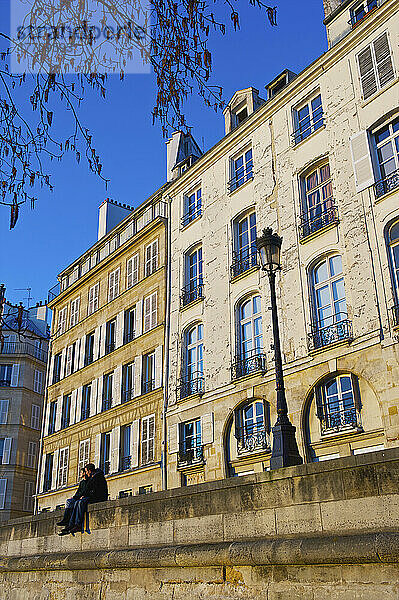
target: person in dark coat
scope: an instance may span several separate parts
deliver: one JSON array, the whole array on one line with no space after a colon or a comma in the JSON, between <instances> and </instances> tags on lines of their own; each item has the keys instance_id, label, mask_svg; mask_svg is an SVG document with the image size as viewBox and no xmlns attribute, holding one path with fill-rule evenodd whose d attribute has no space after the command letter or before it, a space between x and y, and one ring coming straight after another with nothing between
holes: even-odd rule
<instances>
[{"instance_id":1,"label":"person in dark coat","mask_svg":"<svg viewBox=\"0 0 399 600\"><path fill-rule=\"evenodd\" d=\"M80 471L80 482L77 490L72 498L68 498L66 502L66 506L63 517L61 521L57 523L58 526L62 526L64 527L68 526L74 507L78 500L86 496L87 492L88 482L89 478L84 467Z\"/></svg>"},{"instance_id":2,"label":"person in dark coat","mask_svg":"<svg viewBox=\"0 0 399 600\"><path fill-rule=\"evenodd\" d=\"M94 464L90 463L85 468L87 478L86 482L87 486L85 489L85 496L82 497L75 503L68 523L59 535L61 536L69 534L73 534L83 530L84 517L89 503L93 503L105 501L108 499L108 489L106 480L103 471L100 469L96 469Z\"/></svg>"}]
</instances>

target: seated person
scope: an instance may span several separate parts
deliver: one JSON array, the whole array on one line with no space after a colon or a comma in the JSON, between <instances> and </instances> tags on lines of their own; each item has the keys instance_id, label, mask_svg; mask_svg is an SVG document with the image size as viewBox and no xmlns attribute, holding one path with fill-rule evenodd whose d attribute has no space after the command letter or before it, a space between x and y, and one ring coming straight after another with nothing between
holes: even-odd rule
<instances>
[{"instance_id":1,"label":"seated person","mask_svg":"<svg viewBox=\"0 0 399 600\"><path fill-rule=\"evenodd\" d=\"M85 466L85 470L87 477L87 487L85 492L85 496L81 497L74 505L68 524L60 533L61 536L66 535L70 533L73 534L83 530L84 517L89 503L93 503L105 501L108 499L108 489L106 480L103 471L100 469L96 469L94 464L91 463Z\"/></svg>"},{"instance_id":2,"label":"seated person","mask_svg":"<svg viewBox=\"0 0 399 600\"><path fill-rule=\"evenodd\" d=\"M66 527L69 523L70 518L72 514L73 509L78 500L83 497L86 496L88 480L88 476L84 467L80 469L79 476L80 482L77 490L73 497L67 499L65 511L63 517L61 521L57 523L58 526L62 526Z\"/></svg>"}]
</instances>

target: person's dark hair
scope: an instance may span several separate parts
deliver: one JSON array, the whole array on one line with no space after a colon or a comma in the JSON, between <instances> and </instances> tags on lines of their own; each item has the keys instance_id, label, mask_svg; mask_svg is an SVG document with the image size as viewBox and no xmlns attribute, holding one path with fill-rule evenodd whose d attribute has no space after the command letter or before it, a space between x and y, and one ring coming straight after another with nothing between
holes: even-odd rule
<instances>
[{"instance_id":1,"label":"person's dark hair","mask_svg":"<svg viewBox=\"0 0 399 600\"><path fill-rule=\"evenodd\" d=\"M93 463L89 463L84 467L89 471L94 472L95 470L96 469L94 464Z\"/></svg>"}]
</instances>

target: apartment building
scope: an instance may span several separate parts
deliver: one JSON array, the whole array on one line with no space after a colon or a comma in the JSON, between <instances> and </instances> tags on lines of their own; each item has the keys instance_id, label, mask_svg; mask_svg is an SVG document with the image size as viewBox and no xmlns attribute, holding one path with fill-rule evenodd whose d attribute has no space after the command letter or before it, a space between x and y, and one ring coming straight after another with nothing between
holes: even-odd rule
<instances>
[{"instance_id":1,"label":"apartment building","mask_svg":"<svg viewBox=\"0 0 399 600\"><path fill-rule=\"evenodd\" d=\"M1 321L0 334L0 521L28 515L33 513L34 504L33 500L37 471L44 392L48 342L49 334L47 322L47 307L41 305L28 309L14 305L6 301L0 303L0 317Z\"/></svg>"},{"instance_id":2,"label":"apartment building","mask_svg":"<svg viewBox=\"0 0 399 600\"><path fill-rule=\"evenodd\" d=\"M260 270L255 241L267 226L283 236L282 265L277 288L287 401L303 461L319 461L386 448L399 443L398 333L399 329L399 8L396 0L325 1L325 13L329 50L298 75L286 69L267 86L264 100L252 86L235 93L224 113L226 136L202 156L188 158L168 173L171 235L171 273L168 430L168 484L173 487L270 469L271 429L276 420L276 398L268 276Z\"/></svg>"},{"instance_id":3,"label":"apartment building","mask_svg":"<svg viewBox=\"0 0 399 600\"><path fill-rule=\"evenodd\" d=\"M107 199L100 207L98 241L59 275L59 284L50 294L49 305L54 314L52 330L42 454L37 500L39 510L50 509L63 504L77 484L79 469L88 462L93 462L107 474L110 498L161 490L161 454L163 391L162 382L165 308L166 214L165 205L158 192L136 210Z\"/></svg>"}]
</instances>

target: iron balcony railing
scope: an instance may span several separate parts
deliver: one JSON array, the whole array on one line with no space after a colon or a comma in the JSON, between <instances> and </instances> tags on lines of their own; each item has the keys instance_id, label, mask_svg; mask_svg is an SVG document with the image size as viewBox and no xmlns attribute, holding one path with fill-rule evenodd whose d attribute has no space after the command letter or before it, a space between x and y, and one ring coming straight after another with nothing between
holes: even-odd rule
<instances>
[{"instance_id":1,"label":"iron balcony railing","mask_svg":"<svg viewBox=\"0 0 399 600\"><path fill-rule=\"evenodd\" d=\"M316 323L312 325L311 333L308 334L308 345L310 350L315 350L343 341L353 341L353 331L352 322L348 319L346 313L338 313L330 317L325 319L325 321Z\"/></svg>"},{"instance_id":2,"label":"iron balcony railing","mask_svg":"<svg viewBox=\"0 0 399 600\"><path fill-rule=\"evenodd\" d=\"M11 379L8 379L4 380L0 380L0 387L10 387L11 385Z\"/></svg>"},{"instance_id":3,"label":"iron balcony railing","mask_svg":"<svg viewBox=\"0 0 399 600\"><path fill-rule=\"evenodd\" d=\"M52 484L52 475L50 472L50 475L45 477L43 487L43 492L47 492L50 491Z\"/></svg>"},{"instance_id":4,"label":"iron balcony railing","mask_svg":"<svg viewBox=\"0 0 399 600\"><path fill-rule=\"evenodd\" d=\"M87 366L93 362L94 360L94 355L95 354L91 353L87 355L86 354L84 361L84 365Z\"/></svg>"},{"instance_id":5,"label":"iron balcony railing","mask_svg":"<svg viewBox=\"0 0 399 600\"><path fill-rule=\"evenodd\" d=\"M377 199L386 194L398 188L399 188L399 169L389 174L389 175L384 178L378 181L374 184L374 188L375 196Z\"/></svg>"},{"instance_id":6,"label":"iron balcony railing","mask_svg":"<svg viewBox=\"0 0 399 600\"><path fill-rule=\"evenodd\" d=\"M105 354L108 354L114 351L115 349L115 341L114 341L107 343L105 346Z\"/></svg>"},{"instance_id":7,"label":"iron balcony railing","mask_svg":"<svg viewBox=\"0 0 399 600\"><path fill-rule=\"evenodd\" d=\"M247 163L247 165L238 170L232 178L228 182L228 190L230 193L234 191L240 187L245 183L253 178L253 167L252 163Z\"/></svg>"},{"instance_id":8,"label":"iron balcony railing","mask_svg":"<svg viewBox=\"0 0 399 600\"><path fill-rule=\"evenodd\" d=\"M238 454L249 453L259 451L270 451L271 446L270 441L270 436L264 425L252 424L254 425L246 425L237 429L236 433Z\"/></svg>"},{"instance_id":9,"label":"iron balcony railing","mask_svg":"<svg viewBox=\"0 0 399 600\"><path fill-rule=\"evenodd\" d=\"M105 475L109 474L110 470L110 461L108 460L104 460L100 462L99 468L103 471Z\"/></svg>"},{"instance_id":10,"label":"iron balcony railing","mask_svg":"<svg viewBox=\"0 0 399 600\"><path fill-rule=\"evenodd\" d=\"M197 436L189 439L181 441L179 445L178 460L178 466L183 466L190 465L196 463L200 463L204 461L204 448L201 442L201 437Z\"/></svg>"},{"instance_id":11,"label":"iron balcony railing","mask_svg":"<svg viewBox=\"0 0 399 600\"><path fill-rule=\"evenodd\" d=\"M315 131L320 128L324 125L324 114L322 110L319 110L315 116L311 116L295 131L291 134L294 146L296 145L311 135Z\"/></svg>"},{"instance_id":12,"label":"iron balcony railing","mask_svg":"<svg viewBox=\"0 0 399 600\"><path fill-rule=\"evenodd\" d=\"M120 471L126 471L131 469L132 467L132 455L122 456L120 463Z\"/></svg>"},{"instance_id":13,"label":"iron balcony railing","mask_svg":"<svg viewBox=\"0 0 399 600\"><path fill-rule=\"evenodd\" d=\"M260 349L248 353L244 355L237 355L234 362L233 362L231 367L233 380L258 372L263 373L267 371L267 362L266 355Z\"/></svg>"},{"instance_id":14,"label":"iron balcony railing","mask_svg":"<svg viewBox=\"0 0 399 600\"><path fill-rule=\"evenodd\" d=\"M339 410L336 410L329 409L329 411L321 420L321 433L326 434L351 429L361 429L362 427L360 413L355 407Z\"/></svg>"},{"instance_id":15,"label":"iron balcony railing","mask_svg":"<svg viewBox=\"0 0 399 600\"><path fill-rule=\"evenodd\" d=\"M102 403L102 412L108 410L112 407L112 398L103 398Z\"/></svg>"},{"instance_id":16,"label":"iron balcony railing","mask_svg":"<svg viewBox=\"0 0 399 600\"><path fill-rule=\"evenodd\" d=\"M55 421L51 421L49 422L48 431L48 435L53 435L51 434L55 433Z\"/></svg>"},{"instance_id":17,"label":"iron balcony railing","mask_svg":"<svg viewBox=\"0 0 399 600\"><path fill-rule=\"evenodd\" d=\"M145 381L142 381L142 393L143 395L148 393L154 390L155 388L155 380L149 380Z\"/></svg>"},{"instance_id":18,"label":"iron balcony railing","mask_svg":"<svg viewBox=\"0 0 399 600\"><path fill-rule=\"evenodd\" d=\"M188 377L180 378L180 383L178 387L178 393L181 399L182 399L195 394L203 395L205 391L205 381L202 371L194 372Z\"/></svg>"},{"instance_id":19,"label":"iron balcony railing","mask_svg":"<svg viewBox=\"0 0 399 600\"><path fill-rule=\"evenodd\" d=\"M195 301L204 297L203 292L203 282L201 278L199 280L190 284L182 289L181 299L181 303L182 307L186 306Z\"/></svg>"},{"instance_id":20,"label":"iron balcony railing","mask_svg":"<svg viewBox=\"0 0 399 600\"><path fill-rule=\"evenodd\" d=\"M61 429L67 429L65 428L69 427L70 421L69 417L62 417L61 422Z\"/></svg>"},{"instance_id":21,"label":"iron balcony railing","mask_svg":"<svg viewBox=\"0 0 399 600\"><path fill-rule=\"evenodd\" d=\"M126 344L134 340L136 336L134 329L133 331L128 331L125 335L125 339L124 343Z\"/></svg>"},{"instance_id":22,"label":"iron balcony railing","mask_svg":"<svg viewBox=\"0 0 399 600\"><path fill-rule=\"evenodd\" d=\"M84 420L88 419L90 415L90 409L83 409L81 412L81 421Z\"/></svg>"},{"instance_id":23,"label":"iron balcony railing","mask_svg":"<svg viewBox=\"0 0 399 600\"><path fill-rule=\"evenodd\" d=\"M392 308L392 319L394 327L399 325L399 304L395 304Z\"/></svg>"},{"instance_id":24,"label":"iron balcony railing","mask_svg":"<svg viewBox=\"0 0 399 600\"><path fill-rule=\"evenodd\" d=\"M59 282L53 286L48 292L48 302L50 302L57 297L60 293L60 282Z\"/></svg>"},{"instance_id":25,"label":"iron balcony railing","mask_svg":"<svg viewBox=\"0 0 399 600\"><path fill-rule=\"evenodd\" d=\"M203 207L199 206L193 210L189 211L184 215L183 216L181 220L182 227L186 226L198 217L202 216L202 208Z\"/></svg>"},{"instance_id":26,"label":"iron balcony railing","mask_svg":"<svg viewBox=\"0 0 399 600\"><path fill-rule=\"evenodd\" d=\"M339 223L338 210L332 197L311 209L310 213L302 214L300 218L299 231L300 238L301 240L305 239L314 233L323 229L332 224Z\"/></svg>"},{"instance_id":27,"label":"iron balcony railing","mask_svg":"<svg viewBox=\"0 0 399 600\"><path fill-rule=\"evenodd\" d=\"M248 248L233 252L233 261L231 267L231 277L233 278L238 276L254 267L258 267L258 255L256 247Z\"/></svg>"},{"instance_id":28,"label":"iron balcony railing","mask_svg":"<svg viewBox=\"0 0 399 600\"><path fill-rule=\"evenodd\" d=\"M26 354L34 357L43 362L47 362L47 352L39 348L37 348L33 345L29 343L25 342L5 342L1 348L0 344L0 354Z\"/></svg>"},{"instance_id":29,"label":"iron balcony railing","mask_svg":"<svg viewBox=\"0 0 399 600\"><path fill-rule=\"evenodd\" d=\"M130 388L122 390L121 401L122 404L128 402L134 398L134 390L133 388Z\"/></svg>"},{"instance_id":30,"label":"iron balcony railing","mask_svg":"<svg viewBox=\"0 0 399 600\"><path fill-rule=\"evenodd\" d=\"M378 7L378 0L368 0L367 5L367 12L363 9L356 13L356 8L352 11L351 18L348 22L351 26L353 28L360 24L369 14L375 11Z\"/></svg>"}]
</instances>

